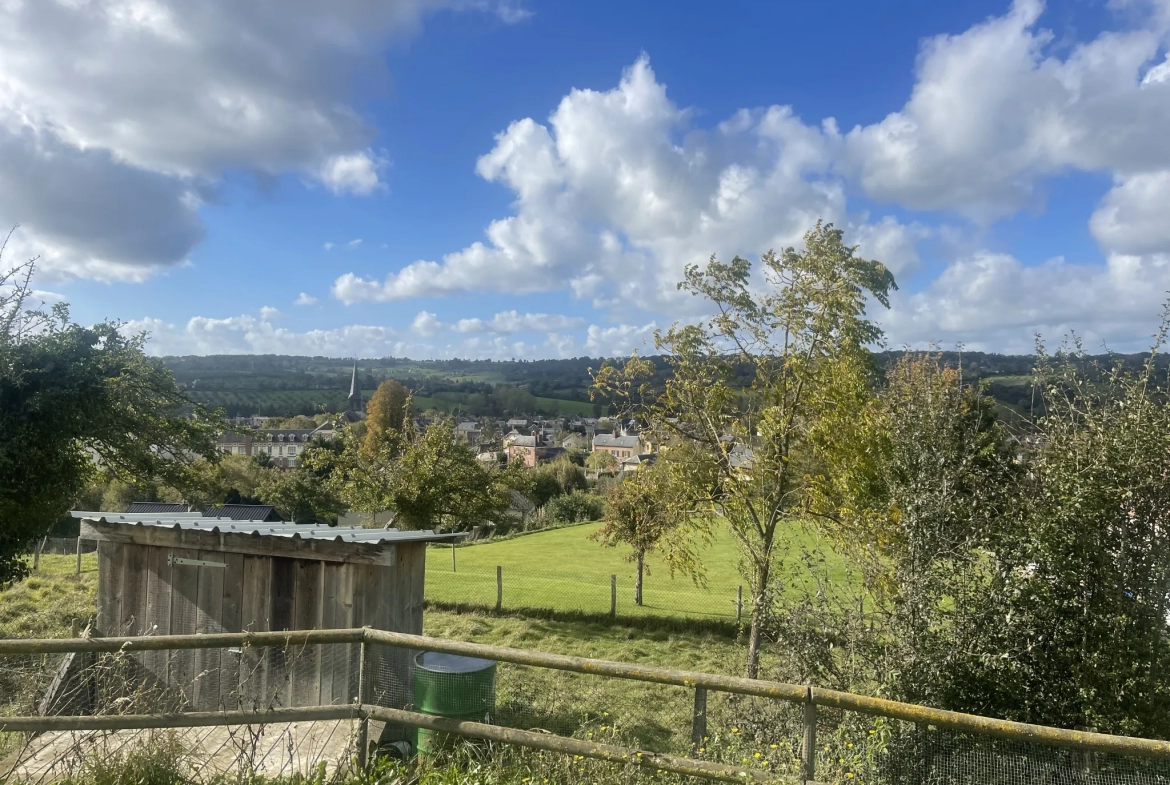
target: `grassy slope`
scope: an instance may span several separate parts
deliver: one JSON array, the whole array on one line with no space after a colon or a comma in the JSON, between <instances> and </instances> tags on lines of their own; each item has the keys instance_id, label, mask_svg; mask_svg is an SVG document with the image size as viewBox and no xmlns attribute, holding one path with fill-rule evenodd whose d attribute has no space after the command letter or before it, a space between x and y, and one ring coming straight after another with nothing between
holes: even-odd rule
<instances>
[{"instance_id":1,"label":"grassy slope","mask_svg":"<svg viewBox=\"0 0 1170 785\"><path fill-rule=\"evenodd\" d=\"M450 548L429 548L427 568L427 600L494 606L496 599L496 566L502 567L504 607L534 607L600 613L610 611L610 575L617 575L619 614L633 616L656 615L720 618L734 618L737 587L745 583L738 570L739 556L735 542L723 526L714 525L710 543L700 553L706 572L706 588L698 587L689 577L672 576L655 553L648 557L649 572L644 581L644 605L640 608L633 603L635 567L627 558L631 550L622 546L608 548L589 538L601 525L593 523L456 548L456 571L452 573ZM797 547L814 548L817 543L801 532L793 536Z\"/></svg>"}]
</instances>

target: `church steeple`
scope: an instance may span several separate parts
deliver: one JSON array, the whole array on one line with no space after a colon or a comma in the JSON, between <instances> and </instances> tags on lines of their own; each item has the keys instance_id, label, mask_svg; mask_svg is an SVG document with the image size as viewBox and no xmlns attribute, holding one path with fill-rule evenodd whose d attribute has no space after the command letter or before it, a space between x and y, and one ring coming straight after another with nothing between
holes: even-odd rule
<instances>
[{"instance_id":1,"label":"church steeple","mask_svg":"<svg viewBox=\"0 0 1170 785\"><path fill-rule=\"evenodd\" d=\"M348 399L348 411L359 413L364 413L364 401L358 380L357 371L357 364L355 359L351 381L351 387Z\"/></svg>"}]
</instances>

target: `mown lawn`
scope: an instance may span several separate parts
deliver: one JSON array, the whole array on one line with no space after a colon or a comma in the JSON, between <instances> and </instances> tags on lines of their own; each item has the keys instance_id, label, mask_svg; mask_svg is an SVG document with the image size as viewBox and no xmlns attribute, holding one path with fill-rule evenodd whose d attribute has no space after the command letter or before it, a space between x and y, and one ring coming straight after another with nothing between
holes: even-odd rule
<instances>
[{"instance_id":1,"label":"mown lawn","mask_svg":"<svg viewBox=\"0 0 1170 785\"><path fill-rule=\"evenodd\" d=\"M631 549L621 546L609 548L590 538L602 525L595 522L455 548L455 566L452 570L452 548L435 546L428 550L426 596L429 601L494 607L497 595L497 566L502 568L503 608L535 608L592 613L608 613L611 605L611 575L617 575L617 614L624 616L672 616L735 619L737 588L745 585L745 604L747 600L746 582L739 571L740 556L734 540L722 525L712 526L710 542L699 551L705 571L705 586L688 577L671 573L656 554L650 553L644 584L644 605L634 605L635 566L628 558ZM822 550L815 539L801 531L792 533L793 550L790 560L794 565L801 549ZM839 560L830 553L826 555L838 578L840 574Z\"/></svg>"}]
</instances>

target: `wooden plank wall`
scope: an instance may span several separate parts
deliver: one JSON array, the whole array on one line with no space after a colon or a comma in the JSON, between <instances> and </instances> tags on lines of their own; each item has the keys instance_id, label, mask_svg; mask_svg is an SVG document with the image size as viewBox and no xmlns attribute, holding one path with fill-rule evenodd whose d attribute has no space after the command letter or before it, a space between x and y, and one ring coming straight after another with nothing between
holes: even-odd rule
<instances>
[{"instance_id":1,"label":"wooden plank wall","mask_svg":"<svg viewBox=\"0 0 1170 785\"><path fill-rule=\"evenodd\" d=\"M297 629L370 627L421 634L425 547L424 543L396 545L392 565L329 562L99 541L98 630L103 634L180 634ZM360 645L309 646L287 651L278 649L233 651L217 649L137 653L144 681L167 685L180 693L188 709L207 710L348 703L357 698ZM386 705L407 705L411 700L411 662L414 652L386 647L372 647L368 663L370 682ZM225 563L224 568L173 564L170 557Z\"/></svg>"}]
</instances>

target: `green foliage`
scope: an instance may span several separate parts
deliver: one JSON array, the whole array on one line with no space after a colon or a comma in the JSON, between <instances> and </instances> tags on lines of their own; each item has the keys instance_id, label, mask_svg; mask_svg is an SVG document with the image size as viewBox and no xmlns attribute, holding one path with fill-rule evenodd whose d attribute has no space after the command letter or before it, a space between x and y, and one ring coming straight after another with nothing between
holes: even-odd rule
<instances>
[{"instance_id":1,"label":"green foliage","mask_svg":"<svg viewBox=\"0 0 1170 785\"><path fill-rule=\"evenodd\" d=\"M993 416L992 402L932 356L906 360L889 372L887 384L852 430L846 422L820 441L826 469L819 502L835 509L819 519L863 578L865 591L824 591L781 606L773 621L781 645L797 654L809 679L848 689L876 689L895 698L1028 722L1137 736L1170 737L1170 723L1164 709L1170 699L1170 641L1165 633L1170 602L1170 485L1168 385L1154 358L1137 371L1091 364L1074 348L1050 358L1039 348L1034 391L1043 414L1021 438L1013 438Z\"/></svg>"},{"instance_id":2,"label":"green foliage","mask_svg":"<svg viewBox=\"0 0 1170 785\"><path fill-rule=\"evenodd\" d=\"M91 482L98 463L108 474L127 480L150 480L181 489L195 481L191 467L198 456L216 460L217 423L200 407L191 407L164 366L143 354L143 336L126 337L109 321L88 328L71 323L67 307L58 304L51 314L24 309L32 267L15 294L0 298L0 584L21 576L25 569L16 554L68 512L78 494ZM0 275L0 290L11 276Z\"/></svg>"},{"instance_id":3,"label":"green foliage","mask_svg":"<svg viewBox=\"0 0 1170 785\"><path fill-rule=\"evenodd\" d=\"M343 431L341 441L332 452L321 451L303 460L307 467L324 476L339 499L352 509L365 512L396 511L395 525L403 528L464 530L500 519L510 504L510 488L501 473L484 466L467 445L454 443L452 422L444 421L435 422L419 434L408 422L401 432L387 430L370 448L347 429Z\"/></svg>"},{"instance_id":4,"label":"green foliage","mask_svg":"<svg viewBox=\"0 0 1170 785\"><path fill-rule=\"evenodd\" d=\"M299 466L288 470L269 469L258 490L258 496L265 503L273 505L284 519L303 524L321 522L335 525L339 513L345 508L328 483L313 475L308 469Z\"/></svg>"},{"instance_id":5,"label":"green foliage","mask_svg":"<svg viewBox=\"0 0 1170 785\"><path fill-rule=\"evenodd\" d=\"M639 469L609 486L604 498L603 526L591 536L610 548L622 543L633 549L629 559L636 564L634 599L636 605L642 606L644 575L647 571L645 561L647 553L661 547L662 554L672 576L677 572L699 579L702 575L702 564L689 536L694 527L679 527L680 520L661 500L674 496L661 487L670 477L669 466L663 461Z\"/></svg>"},{"instance_id":6,"label":"green foliage","mask_svg":"<svg viewBox=\"0 0 1170 785\"><path fill-rule=\"evenodd\" d=\"M594 471L613 471L617 469L618 464L616 459L611 453L604 451L594 451L589 453L585 461L586 467Z\"/></svg>"},{"instance_id":7,"label":"green foliage","mask_svg":"<svg viewBox=\"0 0 1170 785\"><path fill-rule=\"evenodd\" d=\"M745 575L751 589L751 624L746 670L748 677L756 677L763 625L771 604L773 563L788 547L784 534L810 508L805 479L815 460L809 437L820 417L859 407L873 360L866 346L881 340L881 330L864 316L870 298L886 306L895 283L889 271L878 262L861 259L842 242L842 231L819 223L804 236L805 249L765 253L760 259L768 289L757 295L750 262L738 257L725 264L712 257L705 269L690 264L679 287L702 299L717 314L704 324L675 325L655 338L673 373L661 382L655 364L634 355L621 367L607 363L595 376L595 389L649 424L659 443L670 443L677 480L664 486L682 497L669 501L673 507L723 519L742 547Z\"/></svg>"},{"instance_id":8,"label":"green foliage","mask_svg":"<svg viewBox=\"0 0 1170 785\"><path fill-rule=\"evenodd\" d=\"M601 498L594 494L580 490L576 490L568 494L558 496L550 501L545 507L545 516L552 521L562 523L571 523L598 520L603 514L604 506Z\"/></svg>"}]
</instances>

